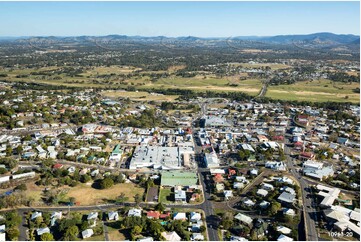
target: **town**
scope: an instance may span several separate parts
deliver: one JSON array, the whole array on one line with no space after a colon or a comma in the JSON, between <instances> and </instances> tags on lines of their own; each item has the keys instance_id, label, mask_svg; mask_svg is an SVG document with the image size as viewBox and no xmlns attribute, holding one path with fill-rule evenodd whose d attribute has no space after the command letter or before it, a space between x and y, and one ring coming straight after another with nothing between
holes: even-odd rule
<instances>
[{"instance_id":1,"label":"town","mask_svg":"<svg viewBox=\"0 0 361 242\"><path fill-rule=\"evenodd\" d=\"M360 106L351 104L343 105L343 109L326 105L319 107L291 103L247 101L225 96L213 97L199 95L195 97L124 89L103 90L86 88L43 91L25 84L2 82L0 96L0 173L1 198L0 240L135 240L139 241L222 240L226 241L269 240L285 241L333 239L360 240L360 155ZM150 97L142 100L138 94ZM109 92L118 94L109 97Z\"/></svg>"}]
</instances>

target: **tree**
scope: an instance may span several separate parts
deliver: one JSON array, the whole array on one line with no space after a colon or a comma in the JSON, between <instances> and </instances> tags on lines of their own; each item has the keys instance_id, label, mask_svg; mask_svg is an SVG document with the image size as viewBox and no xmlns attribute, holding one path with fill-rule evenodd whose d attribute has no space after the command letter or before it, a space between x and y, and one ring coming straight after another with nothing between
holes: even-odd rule
<instances>
[{"instance_id":1,"label":"tree","mask_svg":"<svg viewBox=\"0 0 361 242\"><path fill-rule=\"evenodd\" d=\"M137 206L141 203L139 202L142 202L142 196L141 198L140 194L136 194L134 197L134 200Z\"/></svg>"},{"instance_id":2,"label":"tree","mask_svg":"<svg viewBox=\"0 0 361 242\"><path fill-rule=\"evenodd\" d=\"M4 174L8 172L9 171L5 168L1 167L0 170L0 174Z\"/></svg>"},{"instance_id":3,"label":"tree","mask_svg":"<svg viewBox=\"0 0 361 242\"><path fill-rule=\"evenodd\" d=\"M45 233L41 235L41 241L53 241L54 239L53 235L50 233Z\"/></svg>"},{"instance_id":4,"label":"tree","mask_svg":"<svg viewBox=\"0 0 361 242\"><path fill-rule=\"evenodd\" d=\"M104 178L100 183L100 188L102 189L106 189L112 187L114 184L114 182L111 178L107 177L108 178Z\"/></svg>"},{"instance_id":5,"label":"tree","mask_svg":"<svg viewBox=\"0 0 361 242\"><path fill-rule=\"evenodd\" d=\"M122 204L129 199L129 198L124 195L126 194L122 192L119 196L118 195L117 201Z\"/></svg>"},{"instance_id":6,"label":"tree","mask_svg":"<svg viewBox=\"0 0 361 242\"><path fill-rule=\"evenodd\" d=\"M9 227L6 231L7 235L9 239L9 240L13 241L18 240L19 234L20 236L20 230L19 232L18 228L12 227L10 229Z\"/></svg>"},{"instance_id":7,"label":"tree","mask_svg":"<svg viewBox=\"0 0 361 242\"><path fill-rule=\"evenodd\" d=\"M135 225L131 231L132 234L135 235L139 235L142 231L142 227L137 225L136 226Z\"/></svg>"},{"instance_id":8,"label":"tree","mask_svg":"<svg viewBox=\"0 0 361 242\"><path fill-rule=\"evenodd\" d=\"M74 204L76 200L75 197L69 197L69 202L72 204Z\"/></svg>"},{"instance_id":9,"label":"tree","mask_svg":"<svg viewBox=\"0 0 361 242\"><path fill-rule=\"evenodd\" d=\"M19 184L15 189L15 190L26 191L27 189L27 188L26 184L22 183L24 184Z\"/></svg>"},{"instance_id":10,"label":"tree","mask_svg":"<svg viewBox=\"0 0 361 242\"><path fill-rule=\"evenodd\" d=\"M90 181L91 179L91 177L89 175L85 174L83 175L81 175L80 180L82 183L86 183Z\"/></svg>"},{"instance_id":11,"label":"tree","mask_svg":"<svg viewBox=\"0 0 361 242\"><path fill-rule=\"evenodd\" d=\"M276 202L272 202L271 207L271 211L270 209L271 215L276 215L279 210L281 209L281 205L280 203L275 201Z\"/></svg>"},{"instance_id":12,"label":"tree","mask_svg":"<svg viewBox=\"0 0 361 242\"><path fill-rule=\"evenodd\" d=\"M162 212L164 211L166 207L160 202L161 203L158 203L155 207L156 210Z\"/></svg>"},{"instance_id":13,"label":"tree","mask_svg":"<svg viewBox=\"0 0 361 242\"><path fill-rule=\"evenodd\" d=\"M75 225L74 225L70 227L66 230L65 234L64 239L67 240L71 241L76 240L77 237L79 233L79 230L77 226Z\"/></svg>"}]
</instances>

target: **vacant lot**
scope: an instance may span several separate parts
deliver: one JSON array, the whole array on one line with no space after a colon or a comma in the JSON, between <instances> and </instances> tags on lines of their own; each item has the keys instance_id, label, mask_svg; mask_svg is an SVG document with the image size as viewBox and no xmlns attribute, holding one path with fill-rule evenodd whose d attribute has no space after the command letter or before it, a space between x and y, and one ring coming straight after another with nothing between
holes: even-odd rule
<instances>
[{"instance_id":1,"label":"vacant lot","mask_svg":"<svg viewBox=\"0 0 361 242\"><path fill-rule=\"evenodd\" d=\"M174 100L180 96L176 95L169 95L153 94L146 92L137 92L119 91L106 91L102 93L103 96L111 98L120 98L118 97L128 98L135 101L167 101L171 102L172 101L176 101Z\"/></svg>"},{"instance_id":2,"label":"vacant lot","mask_svg":"<svg viewBox=\"0 0 361 242\"><path fill-rule=\"evenodd\" d=\"M109 199L107 200L116 199L121 193L125 193L123 194L130 199L127 201L134 201L134 195L138 194L143 195L144 193L144 188L139 187L132 183L124 183L120 184L117 184L112 187L108 189L101 190L93 188L89 185L85 184L81 184L73 188L71 188L67 195L69 197L74 197L78 203L79 201L81 205L91 205L95 204L99 202L103 202L103 199Z\"/></svg>"},{"instance_id":3,"label":"vacant lot","mask_svg":"<svg viewBox=\"0 0 361 242\"><path fill-rule=\"evenodd\" d=\"M351 102L358 103L360 98L360 94L353 91L355 88L359 88L359 83L353 83L351 84L335 82L335 83L329 80L321 80L317 81L310 81L298 82L294 84L289 85L269 86L267 90L266 97L275 98L275 99L292 100L308 101L321 102L331 101L342 102Z\"/></svg>"},{"instance_id":4,"label":"vacant lot","mask_svg":"<svg viewBox=\"0 0 361 242\"><path fill-rule=\"evenodd\" d=\"M173 193L171 192L171 188L161 188L159 194L159 202L161 203L165 203L174 202L173 198L172 197Z\"/></svg>"}]
</instances>

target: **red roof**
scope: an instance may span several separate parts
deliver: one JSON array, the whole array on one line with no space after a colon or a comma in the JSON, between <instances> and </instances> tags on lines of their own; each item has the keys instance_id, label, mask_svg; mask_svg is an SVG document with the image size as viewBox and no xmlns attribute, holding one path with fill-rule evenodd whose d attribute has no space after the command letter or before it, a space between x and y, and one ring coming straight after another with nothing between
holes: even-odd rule
<instances>
[{"instance_id":1,"label":"red roof","mask_svg":"<svg viewBox=\"0 0 361 242\"><path fill-rule=\"evenodd\" d=\"M152 218L154 218L159 219L160 215L159 211L148 211L147 213L147 217Z\"/></svg>"},{"instance_id":2,"label":"red roof","mask_svg":"<svg viewBox=\"0 0 361 242\"><path fill-rule=\"evenodd\" d=\"M314 154L310 152L302 152L300 155L304 157L310 158L314 157Z\"/></svg>"},{"instance_id":3,"label":"red roof","mask_svg":"<svg viewBox=\"0 0 361 242\"><path fill-rule=\"evenodd\" d=\"M304 144L302 142L298 141L299 142L295 142L294 145L297 146L302 146Z\"/></svg>"},{"instance_id":4,"label":"red roof","mask_svg":"<svg viewBox=\"0 0 361 242\"><path fill-rule=\"evenodd\" d=\"M159 218L164 219L169 217L170 215L170 213L168 212L166 213L160 214Z\"/></svg>"},{"instance_id":5,"label":"red roof","mask_svg":"<svg viewBox=\"0 0 361 242\"><path fill-rule=\"evenodd\" d=\"M284 140L284 137L280 135L279 136L275 136L274 135L273 140Z\"/></svg>"},{"instance_id":6,"label":"red roof","mask_svg":"<svg viewBox=\"0 0 361 242\"><path fill-rule=\"evenodd\" d=\"M58 163L54 165L53 168L58 169L62 168L63 166L64 165Z\"/></svg>"}]
</instances>

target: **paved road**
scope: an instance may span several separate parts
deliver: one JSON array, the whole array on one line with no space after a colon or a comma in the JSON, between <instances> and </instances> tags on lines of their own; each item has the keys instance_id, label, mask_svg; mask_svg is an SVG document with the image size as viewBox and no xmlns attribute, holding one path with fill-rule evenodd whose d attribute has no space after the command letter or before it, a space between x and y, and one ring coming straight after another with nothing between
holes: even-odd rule
<instances>
[{"instance_id":1,"label":"paved road","mask_svg":"<svg viewBox=\"0 0 361 242\"><path fill-rule=\"evenodd\" d=\"M301 211L304 213L304 221L306 237L306 240L311 241L318 241L318 233L316 229L315 220L317 220L317 213L312 207L312 197L310 193L309 187L310 185L307 180L303 179L300 173L296 171L293 160L291 156L291 151L289 147L288 148L289 142L289 135L285 135L285 141L284 154L286 155L287 165L291 174L293 175L298 182L300 186L301 190L303 207ZM299 237L302 237L302 232L304 231L299 231ZM288 129L294 126L287 126Z\"/></svg>"}]
</instances>

